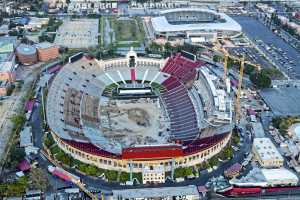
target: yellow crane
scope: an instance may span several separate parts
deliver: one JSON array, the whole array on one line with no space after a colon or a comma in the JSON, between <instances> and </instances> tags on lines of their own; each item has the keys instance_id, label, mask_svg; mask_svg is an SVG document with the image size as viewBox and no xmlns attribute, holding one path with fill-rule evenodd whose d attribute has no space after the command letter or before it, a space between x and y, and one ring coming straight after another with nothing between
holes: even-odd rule
<instances>
[{"instance_id":1,"label":"yellow crane","mask_svg":"<svg viewBox=\"0 0 300 200\"><path fill-rule=\"evenodd\" d=\"M245 57L243 54L242 58L236 56L230 55L228 51L226 49L222 48L218 49L223 53L224 57L224 74L223 79L225 84L226 81L228 72L228 62L229 58L236 61L240 62L239 75L238 85L236 97L235 111L236 115L236 122L239 122L241 114L240 103L240 98L241 94L242 84L244 73L245 64L252 66L257 70L260 71L261 69L260 65L254 64L248 61L245 61Z\"/></svg>"},{"instance_id":2,"label":"yellow crane","mask_svg":"<svg viewBox=\"0 0 300 200\"><path fill-rule=\"evenodd\" d=\"M245 57L243 56L241 60L241 63L239 73L239 80L238 84L237 95L235 107L236 115L236 122L239 122L240 120L241 115L240 100L242 85L243 77L244 73Z\"/></svg>"}]
</instances>

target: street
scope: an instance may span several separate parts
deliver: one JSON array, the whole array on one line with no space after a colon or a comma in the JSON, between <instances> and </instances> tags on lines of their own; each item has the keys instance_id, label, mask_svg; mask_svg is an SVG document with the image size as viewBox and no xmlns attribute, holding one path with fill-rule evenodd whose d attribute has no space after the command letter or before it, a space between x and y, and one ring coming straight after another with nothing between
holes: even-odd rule
<instances>
[{"instance_id":1,"label":"street","mask_svg":"<svg viewBox=\"0 0 300 200\"><path fill-rule=\"evenodd\" d=\"M243 31L246 35L253 43L257 45L257 46L279 69L292 77L300 78L300 53L292 47L270 30L263 24L254 18L246 16L232 16L242 27Z\"/></svg>"}]
</instances>

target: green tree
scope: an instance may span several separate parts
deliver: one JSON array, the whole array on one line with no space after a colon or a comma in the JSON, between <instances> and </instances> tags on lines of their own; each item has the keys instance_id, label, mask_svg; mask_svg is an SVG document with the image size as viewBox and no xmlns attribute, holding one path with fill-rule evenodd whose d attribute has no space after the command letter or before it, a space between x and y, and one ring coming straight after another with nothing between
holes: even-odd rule
<instances>
[{"instance_id":1,"label":"green tree","mask_svg":"<svg viewBox=\"0 0 300 200\"><path fill-rule=\"evenodd\" d=\"M30 177L31 183L33 187L34 188L40 190L44 192L48 188L49 184L49 182L46 173L45 173L41 170L43 169L37 168L30 170Z\"/></svg>"},{"instance_id":2,"label":"green tree","mask_svg":"<svg viewBox=\"0 0 300 200\"><path fill-rule=\"evenodd\" d=\"M44 141L44 144L47 145L45 146L49 148L55 143L53 139L51 134L48 134Z\"/></svg>"},{"instance_id":3,"label":"green tree","mask_svg":"<svg viewBox=\"0 0 300 200\"><path fill-rule=\"evenodd\" d=\"M105 176L108 180L109 181L116 181L118 177L118 172L116 171L110 170L106 170L105 172Z\"/></svg>"},{"instance_id":4,"label":"green tree","mask_svg":"<svg viewBox=\"0 0 300 200\"><path fill-rule=\"evenodd\" d=\"M18 164L19 162L23 160L26 154L25 153L24 149L23 148L19 148L15 146L17 145L12 145L11 148L9 155L8 161L7 163L8 167L15 168Z\"/></svg>"},{"instance_id":5,"label":"green tree","mask_svg":"<svg viewBox=\"0 0 300 200\"><path fill-rule=\"evenodd\" d=\"M24 114L22 113L23 114L13 115L11 119L11 120L14 125L16 129L18 129L22 127L26 120L26 118Z\"/></svg>"},{"instance_id":6,"label":"green tree","mask_svg":"<svg viewBox=\"0 0 300 200\"><path fill-rule=\"evenodd\" d=\"M217 166L219 162L218 158L216 156L212 157L210 160L209 158L209 162L210 166Z\"/></svg>"},{"instance_id":7,"label":"green tree","mask_svg":"<svg viewBox=\"0 0 300 200\"><path fill-rule=\"evenodd\" d=\"M88 165L86 169L86 173L91 176L96 176L98 171L98 168L96 166L92 165Z\"/></svg>"},{"instance_id":8,"label":"green tree","mask_svg":"<svg viewBox=\"0 0 300 200\"><path fill-rule=\"evenodd\" d=\"M129 173L123 172L121 172L119 180L121 180L119 181L124 183L129 180L130 176L129 178Z\"/></svg>"},{"instance_id":9,"label":"green tree","mask_svg":"<svg viewBox=\"0 0 300 200\"><path fill-rule=\"evenodd\" d=\"M255 84L257 88L262 89L262 88L266 88L270 87L271 83L271 80L267 73L265 71L261 71L261 72L252 73L250 76L250 80L251 80L253 84Z\"/></svg>"},{"instance_id":10,"label":"green tree","mask_svg":"<svg viewBox=\"0 0 300 200\"><path fill-rule=\"evenodd\" d=\"M185 169L185 176L189 176L193 174L193 168L192 167L188 167L186 168Z\"/></svg>"}]
</instances>

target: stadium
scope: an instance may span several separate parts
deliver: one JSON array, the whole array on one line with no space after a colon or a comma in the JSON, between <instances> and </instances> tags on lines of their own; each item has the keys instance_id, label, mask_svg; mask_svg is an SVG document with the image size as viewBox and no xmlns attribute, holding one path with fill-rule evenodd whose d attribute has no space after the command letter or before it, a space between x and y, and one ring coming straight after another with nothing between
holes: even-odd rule
<instances>
[{"instance_id":1,"label":"stadium","mask_svg":"<svg viewBox=\"0 0 300 200\"><path fill-rule=\"evenodd\" d=\"M188 39L194 42L207 42L214 41L218 38L234 37L240 35L242 30L241 26L237 22L227 15L223 13L218 13L215 11L207 9L191 8L180 8L176 9L172 9L164 11L161 11L160 16L151 18L151 29L154 34L155 38L160 38L173 39L178 37Z\"/></svg>"},{"instance_id":2,"label":"stadium","mask_svg":"<svg viewBox=\"0 0 300 200\"><path fill-rule=\"evenodd\" d=\"M195 55L185 52L178 53L166 59L157 59L137 56L136 52L130 50L126 57L115 58L110 60L99 60L80 55L70 58L69 63L64 66L51 81L46 104L46 116L53 138L61 149L75 158L85 163L92 164L102 169L115 170L127 172L141 172L144 167L163 165L165 171L171 171L177 167L193 166L203 162L220 152L227 144L231 136L232 124L232 101L229 93L231 85L226 84L211 70L213 66L203 61L196 60Z\"/></svg>"}]
</instances>

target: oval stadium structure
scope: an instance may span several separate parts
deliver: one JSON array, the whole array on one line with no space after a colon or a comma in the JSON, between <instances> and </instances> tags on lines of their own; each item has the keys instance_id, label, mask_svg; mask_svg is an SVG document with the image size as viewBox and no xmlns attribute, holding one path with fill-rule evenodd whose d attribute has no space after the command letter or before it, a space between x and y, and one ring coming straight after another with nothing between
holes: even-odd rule
<instances>
[{"instance_id":1,"label":"oval stadium structure","mask_svg":"<svg viewBox=\"0 0 300 200\"><path fill-rule=\"evenodd\" d=\"M205 42L214 41L218 38L236 37L241 34L242 30L241 26L233 19L229 16L223 13L219 13L213 10L197 8L179 8L161 11L159 16L151 18L151 29L155 36L155 38L165 38L167 39L180 37L194 41L200 41Z\"/></svg>"},{"instance_id":2,"label":"oval stadium structure","mask_svg":"<svg viewBox=\"0 0 300 200\"><path fill-rule=\"evenodd\" d=\"M61 149L75 158L85 163L92 164L101 168L129 172L141 172L145 166L162 165L166 171L171 171L171 167L190 166L198 164L210 158L220 152L227 144L230 138L232 129L231 100L228 89L220 78L211 70L213 66L203 61L196 60L194 55L186 52L178 53L166 59L159 59L139 57L131 49L125 57L108 60L90 59L84 56L78 60L67 64L61 69L51 82L47 98L46 111L47 121L55 140Z\"/></svg>"}]
</instances>

